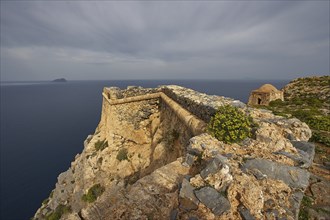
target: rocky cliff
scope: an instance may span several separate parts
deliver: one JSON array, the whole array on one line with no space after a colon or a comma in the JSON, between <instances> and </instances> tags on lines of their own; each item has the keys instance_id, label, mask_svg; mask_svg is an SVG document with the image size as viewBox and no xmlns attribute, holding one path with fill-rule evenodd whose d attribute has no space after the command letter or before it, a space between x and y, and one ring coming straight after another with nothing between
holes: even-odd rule
<instances>
[{"instance_id":1,"label":"rocky cliff","mask_svg":"<svg viewBox=\"0 0 330 220\"><path fill-rule=\"evenodd\" d=\"M305 190L309 183L309 173L306 169L311 165L314 155L314 145L308 142L311 132L307 125L295 118L289 119L273 115L270 111L250 108L239 101L224 97L207 95L180 86L164 86L156 88L129 87L125 90L112 87L104 89L101 120L94 134L87 137L84 143L84 151L77 155L67 171L59 175L55 188L36 213L33 219L174 219L297 219L300 205ZM219 107L224 105L232 105L251 116L257 126L254 130L254 135L237 144L226 144L216 139L206 132L207 123Z\"/></svg>"}]
</instances>

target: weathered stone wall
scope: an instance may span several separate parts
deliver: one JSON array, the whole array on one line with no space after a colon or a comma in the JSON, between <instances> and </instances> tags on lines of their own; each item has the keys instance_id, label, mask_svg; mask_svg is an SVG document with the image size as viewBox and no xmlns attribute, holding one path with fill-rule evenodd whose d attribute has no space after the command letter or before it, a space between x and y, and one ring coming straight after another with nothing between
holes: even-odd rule
<instances>
[{"instance_id":1,"label":"weathered stone wall","mask_svg":"<svg viewBox=\"0 0 330 220\"><path fill-rule=\"evenodd\" d=\"M202 93L197 92L193 90L174 85L169 86L161 86L160 88L162 92L175 101L181 106L190 112L206 122L210 120L211 116L213 116L217 109L221 106L229 104L238 107L244 107L245 104L237 100L221 96L209 95Z\"/></svg>"},{"instance_id":2,"label":"weathered stone wall","mask_svg":"<svg viewBox=\"0 0 330 220\"><path fill-rule=\"evenodd\" d=\"M185 147L188 143L190 138L203 131L205 124L201 121L164 95L158 92L160 89L146 89L138 87L130 87L124 91L117 88L112 87L104 89L102 115L98 130L104 130L106 139L110 142L114 135L122 137L125 142L130 142L134 143L135 147L131 147L134 151L128 149L132 158L138 154L141 160L145 160L144 167L129 175L135 178L140 178L150 173L156 169L169 163L174 161L179 157L185 154ZM139 145L139 149L135 148Z\"/></svg>"},{"instance_id":3,"label":"weathered stone wall","mask_svg":"<svg viewBox=\"0 0 330 220\"><path fill-rule=\"evenodd\" d=\"M116 134L121 136L128 140L132 141L136 143L141 144L150 143L151 134L150 133L150 116L159 113L159 99L151 99L149 100L144 100L137 102L133 102L122 104L115 105L111 105L107 102L106 110L102 113L106 120L103 125L105 129L108 138L112 134Z\"/></svg>"},{"instance_id":4,"label":"weathered stone wall","mask_svg":"<svg viewBox=\"0 0 330 220\"><path fill-rule=\"evenodd\" d=\"M145 88L137 86L128 86L127 89L123 90L117 87L106 87L103 89L103 93L105 94L108 99L121 99L125 98L138 96L155 93L159 92L159 89L157 88Z\"/></svg>"}]
</instances>

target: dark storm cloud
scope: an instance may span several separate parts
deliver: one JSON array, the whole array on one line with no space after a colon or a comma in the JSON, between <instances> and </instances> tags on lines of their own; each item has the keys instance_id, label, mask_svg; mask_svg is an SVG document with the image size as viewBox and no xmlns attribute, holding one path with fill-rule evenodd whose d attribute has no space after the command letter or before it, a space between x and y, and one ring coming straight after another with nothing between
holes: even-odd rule
<instances>
[{"instance_id":1,"label":"dark storm cloud","mask_svg":"<svg viewBox=\"0 0 330 220\"><path fill-rule=\"evenodd\" d=\"M151 2L147 1L135 2L73 1L69 2L59 1L6 1L1 3L1 79L39 79L54 78L59 71L69 78L82 79L131 78L271 78L290 78L317 73L329 74L329 1L307 1L235 2L224 1L196 2ZM26 70L22 74L19 70Z\"/></svg>"}]
</instances>

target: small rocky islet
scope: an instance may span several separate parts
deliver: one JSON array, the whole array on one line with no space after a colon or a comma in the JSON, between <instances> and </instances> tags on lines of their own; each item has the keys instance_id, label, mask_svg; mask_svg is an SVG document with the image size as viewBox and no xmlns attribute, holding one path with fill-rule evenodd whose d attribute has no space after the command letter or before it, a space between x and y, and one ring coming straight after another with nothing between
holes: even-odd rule
<instances>
[{"instance_id":1,"label":"small rocky islet","mask_svg":"<svg viewBox=\"0 0 330 220\"><path fill-rule=\"evenodd\" d=\"M59 79L55 79L50 82L52 82L61 83L66 82L68 81L64 78L57 78Z\"/></svg>"},{"instance_id":2,"label":"small rocky islet","mask_svg":"<svg viewBox=\"0 0 330 220\"><path fill-rule=\"evenodd\" d=\"M94 134L88 136L84 143L84 151L77 155L67 171L59 175L55 188L35 214L34 219L187 219L297 219L302 217L298 209L305 204L304 192L310 188L310 169L313 165L315 144L307 141L312 137L312 132L307 124L297 119L275 115L270 110L250 107L239 101L224 97L204 94L187 88L173 85L154 88L130 87L124 90L114 87L104 88L101 120ZM253 135L237 143L226 143L215 138L207 132L207 123L221 106L233 106L250 116L254 124Z\"/></svg>"}]
</instances>

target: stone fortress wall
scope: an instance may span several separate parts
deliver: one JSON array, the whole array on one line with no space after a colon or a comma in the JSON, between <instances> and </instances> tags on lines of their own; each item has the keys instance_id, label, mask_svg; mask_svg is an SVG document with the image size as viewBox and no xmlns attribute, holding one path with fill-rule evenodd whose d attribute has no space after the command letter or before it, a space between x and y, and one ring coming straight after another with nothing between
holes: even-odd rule
<instances>
[{"instance_id":1,"label":"stone fortress wall","mask_svg":"<svg viewBox=\"0 0 330 220\"><path fill-rule=\"evenodd\" d=\"M167 96L162 89L154 90L152 94L148 89L144 91L142 88L138 88L139 93L135 96L128 96L124 93L121 93L119 89L115 87L110 88L105 88L102 94L103 96L103 103L111 105L117 105L143 101L152 100L148 102L162 101L162 107L161 111L167 108L166 107L170 108L170 109L193 134L196 135L203 133L205 130L206 125L204 121L198 118L193 114L186 110L185 107L189 107L187 106L183 107L175 101ZM202 108L207 107L202 105L203 106L195 106L193 113L199 112L203 112ZM102 112L103 115L102 118L108 116L105 116L111 114L111 110L110 112ZM145 109L139 109L139 112L145 112ZM132 90L136 89L133 86ZM189 106L192 106L191 103Z\"/></svg>"},{"instance_id":2,"label":"stone fortress wall","mask_svg":"<svg viewBox=\"0 0 330 220\"><path fill-rule=\"evenodd\" d=\"M128 87L125 91L114 87L104 88L101 120L95 133L87 138L84 151L76 157L69 170L60 175L52 198L37 211L36 216L41 218L60 204L70 205L72 212L62 219L234 219L275 219L280 218L297 219L301 200L309 180L309 174L306 169L311 165L314 155L314 146L308 142L311 132L307 125L296 119L287 119L277 116L266 110L249 108L242 102L228 98L203 94L193 90L174 85L155 88ZM226 144L217 140L205 132L206 123L221 105L233 105L250 114L258 125L255 135L239 144ZM105 186L105 192L92 204L87 204L81 201L81 197L95 182ZM97 142L106 140L109 146L101 151L96 151L94 146ZM127 159L120 160L116 157L122 149L127 149Z\"/></svg>"}]
</instances>

